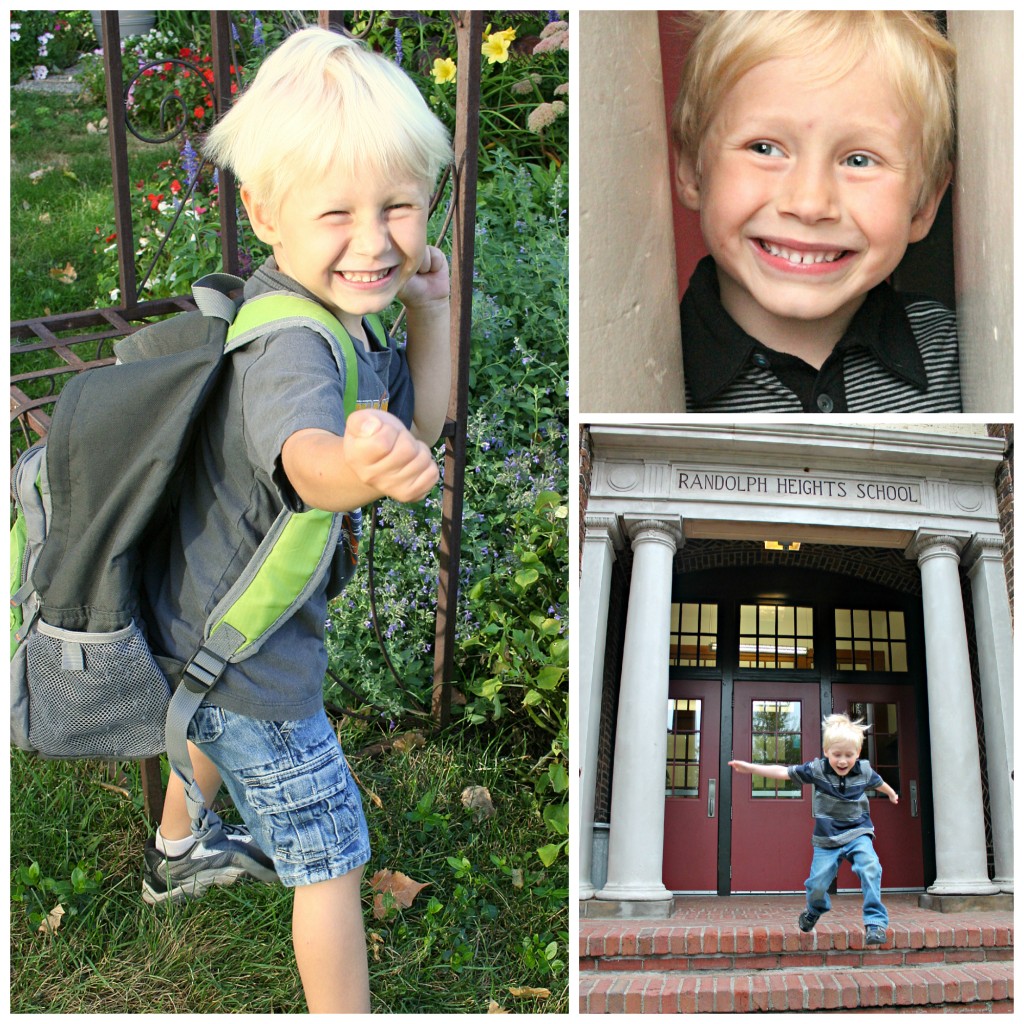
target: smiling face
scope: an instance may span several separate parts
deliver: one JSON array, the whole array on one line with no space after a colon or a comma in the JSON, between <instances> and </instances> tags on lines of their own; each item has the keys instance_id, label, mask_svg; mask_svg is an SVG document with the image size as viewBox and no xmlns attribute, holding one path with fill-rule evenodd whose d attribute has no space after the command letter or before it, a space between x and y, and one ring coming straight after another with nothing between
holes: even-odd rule
<instances>
[{"instance_id":1,"label":"smiling face","mask_svg":"<svg viewBox=\"0 0 1024 1024\"><path fill-rule=\"evenodd\" d=\"M840 738L833 742L832 746L823 750L834 772L838 775L843 776L847 775L856 763L859 757L861 748L847 738Z\"/></svg>"},{"instance_id":2,"label":"smiling face","mask_svg":"<svg viewBox=\"0 0 1024 1024\"><path fill-rule=\"evenodd\" d=\"M429 190L423 182L391 182L382 174L367 173L357 179L330 173L317 183L297 185L286 193L276 212L269 212L257 204L243 186L241 192L255 232L266 243L272 245L279 269L310 291L332 312L355 338L364 339L361 317L384 310L422 265L426 248Z\"/></svg>"},{"instance_id":3,"label":"smiling face","mask_svg":"<svg viewBox=\"0 0 1024 1024\"><path fill-rule=\"evenodd\" d=\"M866 57L839 80L825 80L798 58L771 59L749 70L724 97L711 122L702 148L700 175L691 161L680 156L676 186L682 203L699 212L705 241L716 262L723 306L746 332L772 347L784 348L789 337L814 335L827 339L829 349L838 340L869 290L889 277L909 245L928 234L945 185L918 207L923 181L919 127L912 122L873 57Z\"/></svg>"}]
</instances>

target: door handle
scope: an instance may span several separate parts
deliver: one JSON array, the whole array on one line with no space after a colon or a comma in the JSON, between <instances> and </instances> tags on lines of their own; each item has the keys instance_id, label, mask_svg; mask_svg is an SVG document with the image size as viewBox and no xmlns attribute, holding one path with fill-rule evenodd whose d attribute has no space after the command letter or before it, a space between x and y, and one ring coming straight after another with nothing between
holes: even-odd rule
<instances>
[{"instance_id":1,"label":"door handle","mask_svg":"<svg viewBox=\"0 0 1024 1024\"><path fill-rule=\"evenodd\" d=\"M716 779L709 779L708 786L708 797L707 814L708 818L714 818L716 813Z\"/></svg>"},{"instance_id":2,"label":"door handle","mask_svg":"<svg viewBox=\"0 0 1024 1024\"><path fill-rule=\"evenodd\" d=\"M918 796L918 784L916 780L911 780L909 784L911 817L916 819L919 815Z\"/></svg>"}]
</instances>

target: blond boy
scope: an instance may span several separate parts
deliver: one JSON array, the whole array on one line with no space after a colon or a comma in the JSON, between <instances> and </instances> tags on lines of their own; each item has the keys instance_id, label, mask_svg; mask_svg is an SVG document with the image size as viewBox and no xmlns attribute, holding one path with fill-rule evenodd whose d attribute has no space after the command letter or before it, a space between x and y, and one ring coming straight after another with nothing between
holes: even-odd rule
<instances>
[{"instance_id":1,"label":"blond boy","mask_svg":"<svg viewBox=\"0 0 1024 1024\"><path fill-rule=\"evenodd\" d=\"M866 412L958 412L961 408L955 316L931 299L897 295L887 283L909 244L927 236L952 173L954 51L925 11L731 11L696 13L697 32L687 58L673 120L677 160L676 189L681 203L698 213L709 256L700 262L680 306L689 411Z\"/></svg>"},{"instance_id":2,"label":"blond boy","mask_svg":"<svg viewBox=\"0 0 1024 1024\"><path fill-rule=\"evenodd\" d=\"M813 854L810 875L806 881L807 908L798 918L801 931L812 931L820 915L832 909L828 890L844 858L848 860L862 885L866 945L882 945L886 940L888 914L881 900L881 866L873 846L874 826L870 818L868 790L877 789L896 805L899 796L871 767L869 761L859 759L866 727L842 714L832 714L825 719L822 745L825 756L798 766L764 765L735 760L728 762L737 772L781 780L792 780L814 786L812 808L815 824L812 840Z\"/></svg>"},{"instance_id":3,"label":"blond boy","mask_svg":"<svg viewBox=\"0 0 1024 1024\"><path fill-rule=\"evenodd\" d=\"M152 642L171 658L186 658L199 642L203 621L283 508L349 512L382 496L418 502L437 484L438 471L430 448L443 426L450 390L448 268L440 252L426 244L428 204L439 170L452 157L447 133L399 67L344 36L309 28L286 39L206 141L207 156L235 173L252 228L275 254L246 283L245 298L279 290L316 300L339 320L354 342L358 368L357 410L345 420L343 379L326 339L303 326L269 334L237 352L200 432L195 470L184 482L167 578L153 597L159 633ZM323 708L324 630L330 584L325 580L255 656L226 670L194 717L188 733L195 775L209 807L222 780L246 823L192 836L182 783L172 775L159 832L145 850L144 897L150 902L194 896L245 873L294 888L293 944L309 1012L367 1012L370 1004L359 879L371 852L359 793ZM408 308L407 349L380 345L364 319L398 299Z\"/></svg>"}]
</instances>

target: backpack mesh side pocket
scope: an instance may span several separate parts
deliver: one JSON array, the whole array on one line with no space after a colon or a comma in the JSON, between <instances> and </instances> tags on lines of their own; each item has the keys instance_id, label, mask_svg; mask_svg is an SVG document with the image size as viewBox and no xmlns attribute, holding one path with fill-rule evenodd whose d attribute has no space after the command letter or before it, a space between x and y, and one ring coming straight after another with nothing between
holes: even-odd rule
<instances>
[{"instance_id":1,"label":"backpack mesh side pocket","mask_svg":"<svg viewBox=\"0 0 1024 1024\"><path fill-rule=\"evenodd\" d=\"M139 628L134 624L112 633L82 633L55 628L39 620L27 641L27 668L29 684L29 739L33 747L44 757L65 758L135 759L153 756L165 750L165 721L170 694L169 682L157 666Z\"/></svg>"}]
</instances>

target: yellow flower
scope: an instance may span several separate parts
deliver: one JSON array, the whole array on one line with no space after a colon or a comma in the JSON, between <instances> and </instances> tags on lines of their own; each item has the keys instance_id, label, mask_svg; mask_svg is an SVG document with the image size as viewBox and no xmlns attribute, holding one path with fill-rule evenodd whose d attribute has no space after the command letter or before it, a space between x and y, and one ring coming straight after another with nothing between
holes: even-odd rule
<instances>
[{"instance_id":1,"label":"yellow flower","mask_svg":"<svg viewBox=\"0 0 1024 1024\"><path fill-rule=\"evenodd\" d=\"M457 69L456 63L450 58L435 59L431 73L436 84L440 84L447 82L454 81L456 77Z\"/></svg>"},{"instance_id":2,"label":"yellow flower","mask_svg":"<svg viewBox=\"0 0 1024 1024\"><path fill-rule=\"evenodd\" d=\"M482 54L488 58L488 63L492 64L496 62L504 63L508 58L509 47L515 36L515 29L507 29L499 32L490 33L482 47Z\"/></svg>"}]
</instances>

